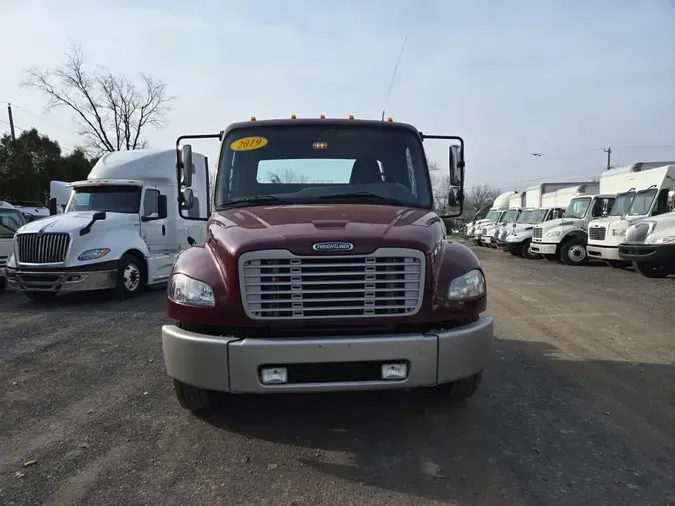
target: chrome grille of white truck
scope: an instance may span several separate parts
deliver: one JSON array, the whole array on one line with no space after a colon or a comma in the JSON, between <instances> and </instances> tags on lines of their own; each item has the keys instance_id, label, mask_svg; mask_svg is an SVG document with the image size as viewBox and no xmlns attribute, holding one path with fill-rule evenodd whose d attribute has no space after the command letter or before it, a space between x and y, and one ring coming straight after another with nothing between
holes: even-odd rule
<instances>
[{"instance_id":1,"label":"chrome grille of white truck","mask_svg":"<svg viewBox=\"0 0 675 506\"><path fill-rule=\"evenodd\" d=\"M533 230L533 238L542 238L542 228L540 227L534 227Z\"/></svg>"},{"instance_id":2,"label":"chrome grille of white truck","mask_svg":"<svg viewBox=\"0 0 675 506\"><path fill-rule=\"evenodd\" d=\"M425 257L422 252L410 249L382 248L369 255L327 255L297 256L285 250L270 250L245 253L239 258L239 283L244 310L249 317L256 320L287 319L397 317L415 315L420 309L423 299L425 272Z\"/></svg>"},{"instance_id":3,"label":"chrome grille of white truck","mask_svg":"<svg viewBox=\"0 0 675 506\"><path fill-rule=\"evenodd\" d=\"M26 233L24 234L17 234L15 238L17 245L17 258L20 263L25 264L55 264L64 263L70 240L68 233L46 233L42 234L34 233Z\"/></svg>"},{"instance_id":4,"label":"chrome grille of white truck","mask_svg":"<svg viewBox=\"0 0 675 506\"><path fill-rule=\"evenodd\" d=\"M605 239L606 233L606 228L604 227L592 227L588 229L589 234L589 238L592 240L597 240L601 241Z\"/></svg>"}]
</instances>

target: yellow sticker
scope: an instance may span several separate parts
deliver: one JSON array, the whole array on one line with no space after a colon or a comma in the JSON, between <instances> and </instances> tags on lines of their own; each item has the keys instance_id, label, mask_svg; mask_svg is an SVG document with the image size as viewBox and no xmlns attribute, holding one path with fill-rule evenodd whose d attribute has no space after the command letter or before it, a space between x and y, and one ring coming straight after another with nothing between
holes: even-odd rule
<instances>
[{"instance_id":1,"label":"yellow sticker","mask_svg":"<svg viewBox=\"0 0 675 506\"><path fill-rule=\"evenodd\" d=\"M268 144L268 140L263 137L252 136L240 139L232 143L229 147L234 151L249 151L258 149L262 148Z\"/></svg>"}]
</instances>

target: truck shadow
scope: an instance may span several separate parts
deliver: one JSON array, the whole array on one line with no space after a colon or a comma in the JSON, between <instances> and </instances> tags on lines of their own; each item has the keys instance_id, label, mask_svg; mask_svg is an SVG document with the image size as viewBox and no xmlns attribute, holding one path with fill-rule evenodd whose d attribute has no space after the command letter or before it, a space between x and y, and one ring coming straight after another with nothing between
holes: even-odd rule
<instances>
[{"instance_id":1,"label":"truck shadow","mask_svg":"<svg viewBox=\"0 0 675 506\"><path fill-rule=\"evenodd\" d=\"M32 310L47 313L75 309L83 311L92 310L108 312L115 312L127 307L131 307L139 305L156 304L158 308L165 302L165 291L162 287L156 288L145 288L144 292L133 298L128 299L116 297L113 291L106 290L60 294L49 301L31 301L19 292L6 292L3 296L0 292L0 300L10 302L23 310Z\"/></svg>"},{"instance_id":2,"label":"truck shadow","mask_svg":"<svg viewBox=\"0 0 675 506\"><path fill-rule=\"evenodd\" d=\"M476 396L463 406L451 406L432 401L422 392L395 392L351 394L228 397L222 411L203 419L208 423L240 435L299 448L298 462L330 477L434 500L465 504L507 504L519 496L518 504L667 504L666 491L675 489L675 479L671 472L675 467L675 366L605 361L572 361L555 358L560 351L549 343L498 339L495 357Z\"/></svg>"}]
</instances>

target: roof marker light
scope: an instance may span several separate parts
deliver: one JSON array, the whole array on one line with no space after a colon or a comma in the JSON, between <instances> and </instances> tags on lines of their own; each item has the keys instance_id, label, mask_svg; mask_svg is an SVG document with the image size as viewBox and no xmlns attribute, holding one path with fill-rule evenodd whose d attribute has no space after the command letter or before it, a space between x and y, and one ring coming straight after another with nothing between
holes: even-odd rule
<instances>
[{"instance_id":1,"label":"roof marker light","mask_svg":"<svg viewBox=\"0 0 675 506\"><path fill-rule=\"evenodd\" d=\"M392 117L388 117L387 120L387 122L391 122L389 123L393 122L393 118Z\"/></svg>"},{"instance_id":2,"label":"roof marker light","mask_svg":"<svg viewBox=\"0 0 675 506\"><path fill-rule=\"evenodd\" d=\"M296 119L296 115L295 114L291 114L291 119L294 119L292 120Z\"/></svg>"},{"instance_id":3,"label":"roof marker light","mask_svg":"<svg viewBox=\"0 0 675 506\"><path fill-rule=\"evenodd\" d=\"M348 119L352 120L354 119L354 115L350 114L348 118Z\"/></svg>"},{"instance_id":4,"label":"roof marker light","mask_svg":"<svg viewBox=\"0 0 675 506\"><path fill-rule=\"evenodd\" d=\"M320 117L320 119L325 119L325 115L323 114L321 114Z\"/></svg>"},{"instance_id":5,"label":"roof marker light","mask_svg":"<svg viewBox=\"0 0 675 506\"><path fill-rule=\"evenodd\" d=\"M256 121L256 117L255 116L251 116L250 119L250 121Z\"/></svg>"}]
</instances>

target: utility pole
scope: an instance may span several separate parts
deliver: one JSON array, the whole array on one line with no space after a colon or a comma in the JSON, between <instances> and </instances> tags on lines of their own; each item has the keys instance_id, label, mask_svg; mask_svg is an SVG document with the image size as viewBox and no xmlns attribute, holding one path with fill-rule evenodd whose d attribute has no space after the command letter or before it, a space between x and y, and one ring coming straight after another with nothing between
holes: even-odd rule
<instances>
[{"instance_id":1,"label":"utility pole","mask_svg":"<svg viewBox=\"0 0 675 506\"><path fill-rule=\"evenodd\" d=\"M8 113L8 117L10 128L11 139L16 141L15 129L13 120L13 116L12 112L11 105L9 102L7 107Z\"/></svg>"},{"instance_id":2,"label":"utility pole","mask_svg":"<svg viewBox=\"0 0 675 506\"><path fill-rule=\"evenodd\" d=\"M612 151L611 147L609 147L603 150L606 154L607 152L607 170L610 170L611 168L611 155Z\"/></svg>"}]
</instances>

